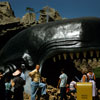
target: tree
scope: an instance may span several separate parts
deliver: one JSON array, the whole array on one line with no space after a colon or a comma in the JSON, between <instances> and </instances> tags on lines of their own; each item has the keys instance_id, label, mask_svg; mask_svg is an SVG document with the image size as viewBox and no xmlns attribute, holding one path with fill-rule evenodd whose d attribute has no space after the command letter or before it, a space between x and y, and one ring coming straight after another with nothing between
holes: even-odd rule
<instances>
[{"instance_id":1,"label":"tree","mask_svg":"<svg viewBox=\"0 0 100 100\"><path fill-rule=\"evenodd\" d=\"M26 11L30 12L28 13L35 12L33 8L27 7L26 6Z\"/></svg>"}]
</instances>

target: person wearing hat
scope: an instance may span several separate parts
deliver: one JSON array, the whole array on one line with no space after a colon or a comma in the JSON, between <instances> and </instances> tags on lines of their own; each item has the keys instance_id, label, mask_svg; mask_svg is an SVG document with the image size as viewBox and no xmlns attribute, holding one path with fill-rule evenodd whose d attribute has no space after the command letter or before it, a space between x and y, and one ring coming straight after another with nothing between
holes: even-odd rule
<instances>
[{"instance_id":1,"label":"person wearing hat","mask_svg":"<svg viewBox=\"0 0 100 100\"><path fill-rule=\"evenodd\" d=\"M25 80L23 80L22 76L21 78L21 71L19 69L17 70L12 74L14 77L11 81L12 87L14 87L14 100L23 100L23 94L25 82Z\"/></svg>"}]
</instances>

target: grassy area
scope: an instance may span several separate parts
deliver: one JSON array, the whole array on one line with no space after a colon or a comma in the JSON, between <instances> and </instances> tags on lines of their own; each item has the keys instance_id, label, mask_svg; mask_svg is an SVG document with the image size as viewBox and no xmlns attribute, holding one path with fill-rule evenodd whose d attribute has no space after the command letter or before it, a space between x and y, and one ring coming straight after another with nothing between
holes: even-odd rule
<instances>
[{"instance_id":1,"label":"grassy area","mask_svg":"<svg viewBox=\"0 0 100 100\"><path fill-rule=\"evenodd\" d=\"M96 78L100 78L100 66L99 68L95 68L93 71L95 74Z\"/></svg>"}]
</instances>

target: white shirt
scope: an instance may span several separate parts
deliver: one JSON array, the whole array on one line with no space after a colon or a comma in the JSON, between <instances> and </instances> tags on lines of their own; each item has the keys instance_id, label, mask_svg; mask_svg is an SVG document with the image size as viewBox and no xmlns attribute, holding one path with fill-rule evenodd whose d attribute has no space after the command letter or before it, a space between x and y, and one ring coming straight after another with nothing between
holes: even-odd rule
<instances>
[{"instance_id":1,"label":"white shirt","mask_svg":"<svg viewBox=\"0 0 100 100\"><path fill-rule=\"evenodd\" d=\"M75 81L71 81L70 84L70 90L75 90L76 81L75 83Z\"/></svg>"},{"instance_id":2,"label":"white shirt","mask_svg":"<svg viewBox=\"0 0 100 100\"><path fill-rule=\"evenodd\" d=\"M66 87L67 81L68 76L64 73L62 74L61 74L59 78L60 78L61 82L60 83L60 87Z\"/></svg>"}]
</instances>

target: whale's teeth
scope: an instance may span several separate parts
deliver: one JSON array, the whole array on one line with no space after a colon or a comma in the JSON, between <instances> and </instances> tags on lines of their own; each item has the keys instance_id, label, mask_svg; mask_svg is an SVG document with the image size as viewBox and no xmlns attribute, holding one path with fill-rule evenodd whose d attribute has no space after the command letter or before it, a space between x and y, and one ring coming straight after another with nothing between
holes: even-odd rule
<instances>
[{"instance_id":1,"label":"whale's teeth","mask_svg":"<svg viewBox=\"0 0 100 100\"><path fill-rule=\"evenodd\" d=\"M64 56L64 60L68 59L67 58L67 54L64 53L63 56Z\"/></svg>"},{"instance_id":2,"label":"whale's teeth","mask_svg":"<svg viewBox=\"0 0 100 100\"><path fill-rule=\"evenodd\" d=\"M76 54L77 59L78 57L79 59L80 54L78 51Z\"/></svg>"},{"instance_id":3,"label":"whale's teeth","mask_svg":"<svg viewBox=\"0 0 100 100\"><path fill-rule=\"evenodd\" d=\"M95 52L91 51L90 52L90 57L93 57L93 53Z\"/></svg>"},{"instance_id":4,"label":"whale's teeth","mask_svg":"<svg viewBox=\"0 0 100 100\"><path fill-rule=\"evenodd\" d=\"M96 56L99 57L99 50L96 51Z\"/></svg>"},{"instance_id":5,"label":"whale's teeth","mask_svg":"<svg viewBox=\"0 0 100 100\"><path fill-rule=\"evenodd\" d=\"M58 55L58 59L61 60L61 55Z\"/></svg>"},{"instance_id":6,"label":"whale's teeth","mask_svg":"<svg viewBox=\"0 0 100 100\"><path fill-rule=\"evenodd\" d=\"M87 52L85 50L83 53L84 58L86 58L87 54Z\"/></svg>"},{"instance_id":7,"label":"whale's teeth","mask_svg":"<svg viewBox=\"0 0 100 100\"><path fill-rule=\"evenodd\" d=\"M56 62L56 57L53 57L53 61Z\"/></svg>"},{"instance_id":8,"label":"whale's teeth","mask_svg":"<svg viewBox=\"0 0 100 100\"><path fill-rule=\"evenodd\" d=\"M53 58L53 62L55 62L59 61L63 59L64 60L66 60L70 58L72 60L77 59L81 59L82 61L82 58L87 59L92 59L93 61L93 58L99 59L100 55L100 51L98 50L92 51L94 50L90 50L90 51L77 52L73 53L75 52L65 52L61 54L61 53L54 56L53 56L52 60ZM88 61L87 62L88 64ZM89 62L90 64L90 61Z\"/></svg>"},{"instance_id":9,"label":"whale's teeth","mask_svg":"<svg viewBox=\"0 0 100 100\"><path fill-rule=\"evenodd\" d=\"M73 53L71 53L69 54L71 59L73 59Z\"/></svg>"}]
</instances>

